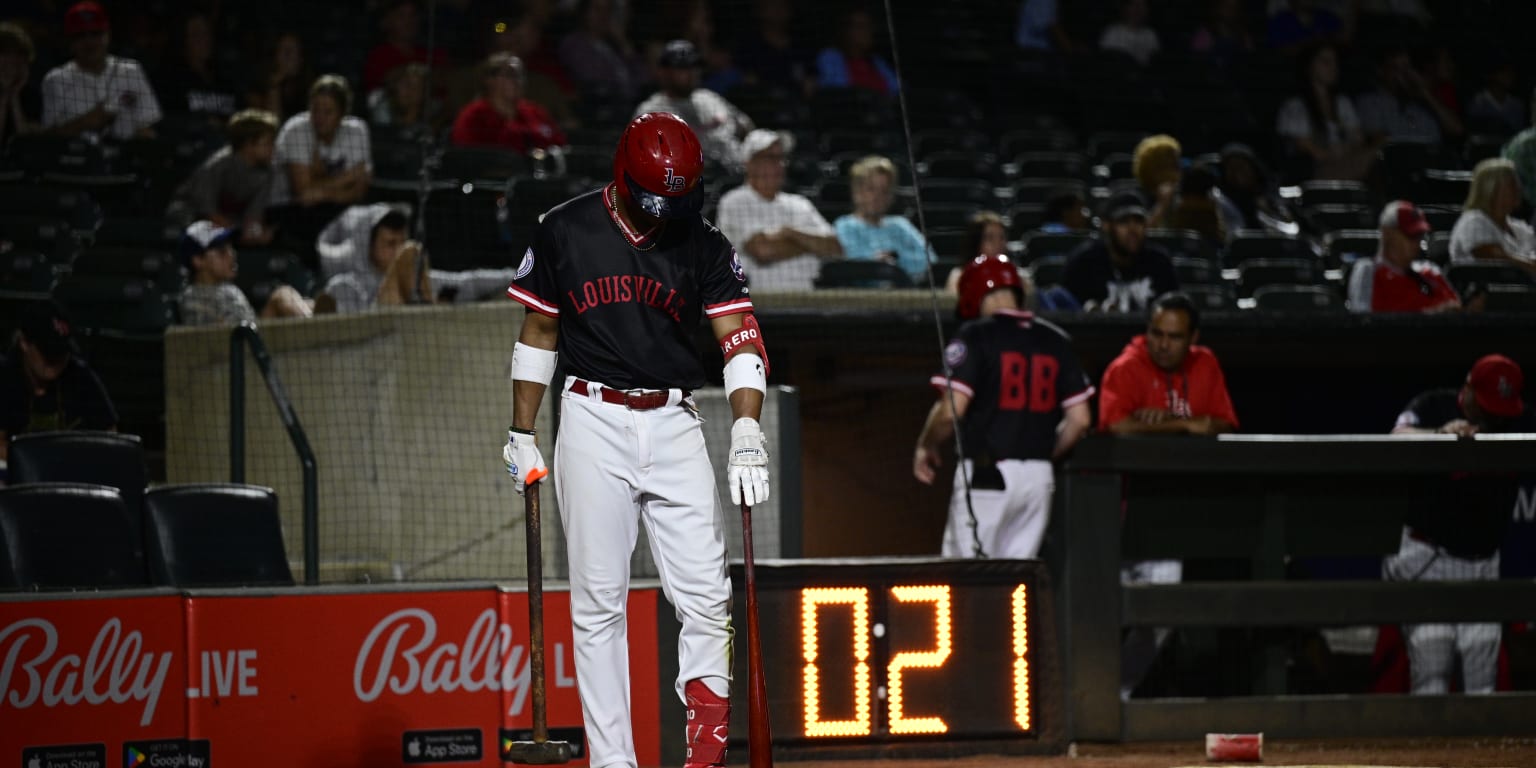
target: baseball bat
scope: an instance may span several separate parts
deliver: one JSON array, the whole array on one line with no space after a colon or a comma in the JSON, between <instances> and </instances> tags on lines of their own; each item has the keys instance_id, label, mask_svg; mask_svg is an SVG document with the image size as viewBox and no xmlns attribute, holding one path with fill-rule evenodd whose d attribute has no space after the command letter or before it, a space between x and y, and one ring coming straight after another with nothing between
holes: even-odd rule
<instances>
[{"instance_id":1,"label":"baseball bat","mask_svg":"<svg viewBox=\"0 0 1536 768\"><path fill-rule=\"evenodd\" d=\"M564 764L571 760L573 750L569 742L549 740L546 716L546 673L544 651L540 491L541 482L536 481L527 483L525 490L525 517L527 556L529 615L529 639L533 733L533 741L516 741L507 751L504 759L514 763L541 765Z\"/></svg>"},{"instance_id":2,"label":"baseball bat","mask_svg":"<svg viewBox=\"0 0 1536 768\"><path fill-rule=\"evenodd\" d=\"M751 506L741 503L743 529L749 669L749 727L748 748L750 768L772 768L773 761L768 701L760 638L754 563L754 554L751 523Z\"/></svg>"}]
</instances>

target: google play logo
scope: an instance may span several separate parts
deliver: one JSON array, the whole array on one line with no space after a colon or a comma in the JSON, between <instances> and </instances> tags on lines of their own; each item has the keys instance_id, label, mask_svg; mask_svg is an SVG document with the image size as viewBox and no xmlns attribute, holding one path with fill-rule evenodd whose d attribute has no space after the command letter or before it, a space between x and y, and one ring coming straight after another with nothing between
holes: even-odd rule
<instances>
[{"instance_id":1,"label":"google play logo","mask_svg":"<svg viewBox=\"0 0 1536 768\"><path fill-rule=\"evenodd\" d=\"M141 751L131 746L127 748L127 761L126 759L127 768L137 768L143 765L147 762L147 755Z\"/></svg>"}]
</instances>

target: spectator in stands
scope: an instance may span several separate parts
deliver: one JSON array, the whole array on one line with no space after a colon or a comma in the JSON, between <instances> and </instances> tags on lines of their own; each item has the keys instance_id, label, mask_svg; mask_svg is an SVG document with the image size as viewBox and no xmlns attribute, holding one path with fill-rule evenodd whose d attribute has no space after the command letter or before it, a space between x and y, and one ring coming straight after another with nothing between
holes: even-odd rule
<instances>
[{"instance_id":1,"label":"spectator in stands","mask_svg":"<svg viewBox=\"0 0 1536 768\"><path fill-rule=\"evenodd\" d=\"M10 349L0 361L0 461L7 460L10 439L24 433L74 429L115 431L118 419L114 406L100 380L79 356L74 344L74 330L63 308L50 299L29 304L21 312L19 327Z\"/></svg>"},{"instance_id":2,"label":"spectator in stands","mask_svg":"<svg viewBox=\"0 0 1536 768\"><path fill-rule=\"evenodd\" d=\"M253 84L246 94L247 106L273 113L282 121L308 109L309 89L314 79L305 59L301 40L297 32L287 31L278 34L271 42L269 50Z\"/></svg>"},{"instance_id":3,"label":"spectator in stands","mask_svg":"<svg viewBox=\"0 0 1536 768\"><path fill-rule=\"evenodd\" d=\"M1523 129L1503 145L1499 156L1510 161L1514 164L1522 192L1526 190L1536 190L1536 91L1532 91L1530 127Z\"/></svg>"},{"instance_id":4,"label":"spectator in stands","mask_svg":"<svg viewBox=\"0 0 1536 768\"><path fill-rule=\"evenodd\" d=\"M153 135L153 125L161 119L160 106L139 62L109 54L110 26L105 10L93 0L84 0L73 4L65 14L64 26L72 57L71 61L50 71L43 81L43 125L58 135L121 139Z\"/></svg>"},{"instance_id":5,"label":"spectator in stands","mask_svg":"<svg viewBox=\"0 0 1536 768\"><path fill-rule=\"evenodd\" d=\"M189 283L179 298L180 322L185 325L236 324L255 321L256 314L244 293L233 281L238 271L238 263L233 243L235 231L206 220L193 221L184 231L181 246L182 263L189 276ZM282 285L272 291L260 313L263 318L286 317L310 317L313 307L292 286Z\"/></svg>"},{"instance_id":6,"label":"spectator in stands","mask_svg":"<svg viewBox=\"0 0 1536 768\"><path fill-rule=\"evenodd\" d=\"M700 140L707 158L728 167L739 168L741 160L741 139L754 128L751 118L713 90L700 87L701 60L694 44L686 40L673 40L666 45L658 61L657 80L661 89L636 107L635 116L651 112L665 112L677 115L690 125Z\"/></svg>"},{"instance_id":7,"label":"spectator in stands","mask_svg":"<svg viewBox=\"0 0 1536 768\"><path fill-rule=\"evenodd\" d=\"M876 53L874 21L869 11L855 6L844 14L837 45L823 49L817 57L818 85L827 88L858 88L888 95L894 94L899 86L897 76L887 61Z\"/></svg>"},{"instance_id":8,"label":"spectator in stands","mask_svg":"<svg viewBox=\"0 0 1536 768\"><path fill-rule=\"evenodd\" d=\"M964 264L976 256L1009 256L1007 227L1002 216L994 211L984 210L971 215L967 221L965 229L965 238L961 253L961 264L952 268L947 276L945 289L948 294L955 295L958 291L958 281L964 270ZM1021 267L1020 274L1028 278ZM1026 297L1030 291L1026 286Z\"/></svg>"},{"instance_id":9,"label":"spectator in stands","mask_svg":"<svg viewBox=\"0 0 1536 768\"><path fill-rule=\"evenodd\" d=\"M1443 508L1432 512L1412 510L1405 521L1399 551L1382 562L1382 579L1392 581L1478 581L1499 579L1499 555L1519 488L1515 477L1474 474L1451 478L1441 500ZM1536 432L1536 421L1523 402L1524 374L1514 360L1495 354L1478 358L1460 389L1431 390L1415 397L1398 417L1392 434L1453 434L1465 437L1478 433ZM1460 624L1410 624L1403 626L1408 652L1412 694L1448 694L1460 656L1461 690L1468 694L1489 694L1495 691L1501 630L1499 623L1468 623Z\"/></svg>"},{"instance_id":10,"label":"spectator in stands","mask_svg":"<svg viewBox=\"0 0 1536 768\"><path fill-rule=\"evenodd\" d=\"M278 126L276 116L261 110L244 110L231 117L227 129L228 145L218 150L200 165L176 191L169 213L171 218L183 221L206 218L221 227L240 227L241 243L256 245L269 243L273 234L266 224L266 210L273 181L273 162Z\"/></svg>"},{"instance_id":11,"label":"spectator in stands","mask_svg":"<svg viewBox=\"0 0 1536 768\"><path fill-rule=\"evenodd\" d=\"M1193 301L1182 293L1168 293L1151 302L1146 332L1133 338L1104 372L1100 390L1099 429L1114 434L1180 434L1213 435L1232 431L1239 425L1219 362L1211 349L1199 345L1200 313Z\"/></svg>"},{"instance_id":12,"label":"spectator in stands","mask_svg":"<svg viewBox=\"0 0 1536 768\"><path fill-rule=\"evenodd\" d=\"M811 55L807 50L800 46L791 28L793 6L789 0L755 0L753 6L755 22L747 31L746 37L736 46L736 58L746 81L769 89L776 89L791 97L808 96L814 84Z\"/></svg>"},{"instance_id":13,"label":"spectator in stands","mask_svg":"<svg viewBox=\"0 0 1536 768\"><path fill-rule=\"evenodd\" d=\"M425 46L419 43L420 15L416 0L389 0L378 17L381 41L369 51L363 67L363 91L370 93L384 85L386 77L397 67L412 63L424 63L428 61L429 53ZM431 63L434 68L447 67L447 57L442 49L431 51Z\"/></svg>"},{"instance_id":14,"label":"spectator in stands","mask_svg":"<svg viewBox=\"0 0 1536 768\"><path fill-rule=\"evenodd\" d=\"M1059 234L1088 231L1091 227L1092 215L1082 194L1074 189L1064 189L1055 193L1047 200L1041 224L1038 231L1045 233Z\"/></svg>"},{"instance_id":15,"label":"spectator in stands","mask_svg":"<svg viewBox=\"0 0 1536 768\"><path fill-rule=\"evenodd\" d=\"M545 14L535 13L533 7L526 7L513 14L495 17L487 26L490 34L488 54L507 53L517 57L523 63L524 77L523 90L526 98L542 106L549 112L556 124L570 127L579 124L572 106L575 87L545 36ZM477 80L473 86L477 91L481 85ZM456 99L452 103L459 103L468 99Z\"/></svg>"},{"instance_id":16,"label":"spectator in stands","mask_svg":"<svg viewBox=\"0 0 1536 768\"><path fill-rule=\"evenodd\" d=\"M1147 227L1167 227L1177 198L1182 171L1182 146L1172 135L1159 134L1144 138L1134 149L1132 172L1140 187L1142 195L1155 202L1147 215Z\"/></svg>"},{"instance_id":17,"label":"spectator in stands","mask_svg":"<svg viewBox=\"0 0 1536 768\"><path fill-rule=\"evenodd\" d=\"M293 244L306 249L316 233L344 206L362 200L371 182L372 168L369 130L363 121L350 115L352 92L346 80L340 75L328 74L317 79L311 88L308 111L295 115L284 124L276 139L274 186L270 202L274 209L273 214Z\"/></svg>"},{"instance_id":18,"label":"spectator in stands","mask_svg":"<svg viewBox=\"0 0 1536 768\"><path fill-rule=\"evenodd\" d=\"M794 148L790 135L766 129L756 129L743 140L746 182L723 196L718 205L718 224L721 230L742 254L749 281L755 291L811 290L821 259L842 258L842 248L833 228L805 196L783 191L788 153Z\"/></svg>"},{"instance_id":19,"label":"spectator in stands","mask_svg":"<svg viewBox=\"0 0 1536 768\"><path fill-rule=\"evenodd\" d=\"M1230 210L1217 186L1218 178L1216 169L1208 162L1202 161L1194 164L1181 174L1178 194L1166 221L1166 226L1175 229L1197 232L1206 243L1217 246L1225 244L1238 228L1237 220L1231 218Z\"/></svg>"},{"instance_id":20,"label":"spectator in stands","mask_svg":"<svg viewBox=\"0 0 1536 768\"><path fill-rule=\"evenodd\" d=\"M1339 74L1337 53L1332 46L1321 46L1311 50L1301 58L1303 92L1285 102L1278 112L1276 130L1284 142L1290 155L1308 167L1299 174L1304 178L1358 180L1365 178L1374 162L1378 143L1365 137L1352 101L1338 89Z\"/></svg>"},{"instance_id":21,"label":"spectator in stands","mask_svg":"<svg viewBox=\"0 0 1536 768\"><path fill-rule=\"evenodd\" d=\"M1419 142L1438 146L1445 136L1461 136L1463 129L1460 119L1437 98L1429 83L1414 67L1407 51L1399 47L1390 47L1381 53L1377 62L1377 88L1357 98L1357 110L1362 131L1396 141Z\"/></svg>"},{"instance_id":22,"label":"spectator in stands","mask_svg":"<svg viewBox=\"0 0 1536 768\"><path fill-rule=\"evenodd\" d=\"M1526 104L1515 94L1516 72L1514 65L1509 59L1501 58L1492 65L1487 73L1485 86L1473 96L1467 107L1467 127L1470 132L1507 136L1518 132L1529 124Z\"/></svg>"},{"instance_id":23,"label":"spectator in stands","mask_svg":"<svg viewBox=\"0 0 1536 768\"><path fill-rule=\"evenodd\" d=\"M1160 50L1160 43L1157 33L1148 23L1149 11L1147 0L1119 0L1116 20L1104 28L1099 40L1099 49L1123 52L1141 65L1145 67Z\"/></svg>"},{"instance_id":24,"label":"spectator in stands","mask_svg":"<svg viewBox=\"0 0 1536 768\"><path fill-rule=\"evenodd\" d=\"M1280 196L1276 185L1264 163L1247 144L1233 143L1222 147L1220 154L1220 176L1217 187L1221 194L1219 201L1225 210L1223 219L1229 223L1229 235L1242 228L1262 228L1284 234L1296 235L1299 231L1294 214Z\"/></svg>"},{"instance_id":25,"label":"spectator in stands","mask_svg":"<svg viewBox=\"0 0 1536 768\"><path fill-rule=\"evenodd\" d=\"M1458 85L1458 77L1455 59L1450 48L1443 44L1435 44L1415 60L1415 70L1422 78L1430 95L1450 114L1461 120L1464 115L1462 100Z\"/></svg>"},{"instance_id":26,"label":"spectator in stands","mask_svg":"<svg viewBox=\"0 0 1536 768\"><path fill-rule=\"evenodd\" d=\"M703 87L723 95L744 81L745 75L735 63L732 52L716 43L716 27L709 0L686 0L681 7L681 20L677 27L682 32L681 38L691 43L695 48L701 64L701 83Z\"/></svg>"},{"instance_id":27,"label":"spectator in stands","mask_svg":"<svg viewBox=\"0 0 1536 768\"><path fill-rule=\"evenodd\" d=\"M374 307L407 304L418 298L423 303L435 302L430 272L417 266L422 254L422 244L409 238L409 221L403 213L383 205L360 208L373 221L367 230L369 234L366 260L359 263L354 252L345 253L345 268L328 279L321 292L327 299L319 304L338 313L354 313ZM321 252L333 265L342 266L342 254ZM357 223L344 215L331 226L350 226Z\"/></svg>"},{"instance_id":28,"label":"spectator in stands","mask_svg":"<svg viewBox=\"0 0 1536 768\"><path fill-rule=\"evenodd\" d=\"M41 103L38 94L29 87L30 67L35 58L35 48L30 37L21 26L0 21L0 147L13 136L31 133L38 129L36 117L40 112Z\"/></svg>"},{"instance_id":29,"label":"spectator in stands","mask_svg":"<svg viewBox=\"0 0 1536 768\"><path fill-rule=\"evenodd\" d=\"M1355 261L1348 286L1348 307L1355 312L1408 312L1435 313L1461 311L1462 305L1456 292L1432 263L1416 261L1421 253L1421 242L1431 229L1422 212L1409 201L1397 200L1386 204L1379 219L1380 245L1375 259Z\"/></svg>"},{"instance_id":30,"label":"spectator in stands","mask_svg":"<svg viewBox=\"0 0 1536 768\"><path fill-rule=\"evenodd\" d=\"M443 300L465 303L501 296L514 276L514 269L483 269L459 271L419 269L419 258L431 256L409 237L406 213L387 203L351 206L326 225L313 245L319 255L322 290L316 298L316 312L354 312L371 306L413 303L419 301L427 303Z\"/></svg>"},{"instance_id":31,"label":"spectator in stands","mask_svg":"<svg viewBox=\"0 0 1536 768\"><path fill-rule=\"evenodd\" d=\"M234 86L219 69L214 59L214 42L211 20L206 13L197 12L185 17L181 30L180 49L162 69L157 79L162 107L168 112L204 116L213 126L223 126L238 109L238 102Z\"/></svg>"},{"instance_id":32,"label":"spectator in stands","mask_svg":"<svg viewBox=\"0 0 1536 768\"><path fill-rule=\"evenodd\" d=\"M1118 193L1109 199L1102 216L1103 236L1078 248L1069 258L1064 270L1063 285L1086 310L1106 312L1138 312L1143 310L1158 296L1178 289L1178 281L1170 259L1161 249L1146 244L1147 210L1143 197L1132 191Z\"/></svg>"},{"instance_id":33,"label":"spectator in stands","mask_svg":"<svg viewBox=\"0 0 1536 768\"><path fill-rule=\"evenodd\" d=\"M854 211L838 218L834 226L845 258L852 260L881 261L897 265L912 278L915 284L926 284L927 264L934 259L933 251L910 221L904 217L888 215L895 197L896 169L891 159L873 154L860 160L850 167L850 187Z\"/></svg>"},{"instance_id":34,"label":"spectator in stands","mask_svg":"<svg viewBox=\"0 0 1536 768\"><path fill-rule=\"evenodd\" d=\"M369 120L374 127L387 126L405 130L415 129L431 131L432 123L437 122L440 111L437 104L430 97L428 85L428 71L425 65L416 62L393 68L385 78L384 86L369 93L368 108Z\"/></svg>"},{"instance_id":35,"label":"spectator in stands","mask_svg":"<svg viewBox=\"0 0 1536 768\"><path fill-rule=\"evenodd\" d=\"M1022 0L1017 16L1014 38L1016 45L1022 50L1071 50L1073 45L1060 21L1059 0Z\"/></svg>"},{"instance_id":36,"label":"spectator in stands","mask_svg":"<svg viewBox=\"0 0 1536 768\"><path fill-rule=\"evenodd\" d=\"M1222 67L1228 66L1255 49L1255 43L1245 16L1241 0L1208 0L1206 20L1191 37L1189 47L1191 52L1209 57L1213 62Z\"/></svg>"},{"instance_id":37,"label":"spectator in stands","mask_svg":"<svg viewBox=\"0 0 1536 768\"><path fill-rule=\"evenodd\" d=\"M561 40L558 51L560 61L575 83L586 95L605 94L618 101L629 103L637 96L644 78L642 64L625 34L624 14L616 12L614 0L579 0L575 14L578 26Z\"/></svg>"},{"instance_id":38,"label":"spectator in stands","mask_svg":"<svg viewBox=\"0 0 1536 768\"><path fill-rule=\"evenodd\" d=\"M1453 263L1505 263L1515 265L1536 275L1536 232L1531 225L1512 215L1522 201L1521 187L1514 163L1503 158L1489 158L1476 166L1463 211L1451 231L1450 256Z\"/></svg>"},{"instance_id":39,"label":"spectator in stands","mask_svg":"<svg viewBox=\"0 0 1536 768\"><path fill-rule=\"evenodd\" d=\"M1344 19L1326 8L1318 7L1316 0L1291 0L1287 5L1271 15L1266 26L1266 37L1269 47L1287 53L1293 53L1318 45L1333 45L1346 43L1352 32Z\"/></svg>"},{"instance_id":40,"label":"spectator in stands","mask_svg":"<svg viewBox=\"0 0 1536 768\"><path fill-rule=\"evenodd\" d=\"M1117 435L1143 434L1216 435L1235 430L1239 425L1218 359L1210 349L1199 345L1200 310L1185 294L1166 293L1150 304L1146 332L1133 338L1105 371L1100 385L1098 427L1101 432ZM1172 631L1165 627L1148 627L1131 630L1122 641L1121 697L1126 700L1145 676ZM1176 559L1126 562L1120 571L1123 584L1169 584L1182 582L1182 562Z\"/></svg>"},{"instance_id":41,"label":"spectator in stands","mask_svg":"<svg viewBox=\"0 0 1536 768\"><path fill-rule=\"evenodd\" d=\"M508 53L496 53L488 57L480 67L482 87L481 97L466 105L455 120L451 135L452 143L457 146L482 146L499 147L526 154L541 149L566 145L569 141L542 106L522 97L524 74L522 61Z\"/></svg>"}]
</instances>

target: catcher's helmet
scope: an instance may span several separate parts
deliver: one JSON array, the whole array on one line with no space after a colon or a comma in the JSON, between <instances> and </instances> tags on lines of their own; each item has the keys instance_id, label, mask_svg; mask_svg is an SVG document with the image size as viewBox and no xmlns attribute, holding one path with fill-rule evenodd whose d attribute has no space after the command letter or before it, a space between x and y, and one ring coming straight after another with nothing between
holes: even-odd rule
<instances>
[{"instance_id":1,"label":"catcher's helmet","mask_svg":"<svg viewBox=\"0 0 1536 768\"><path fill-rule=\"evenodd\" d=\"M957 314L963 321L979 317L983 300L991 291L1000 288L1010 288L1014 290L1022 307L1024 286L1016 265L1005 255L979 255L965 265L958 283Z\"/></svg>"},{"instance_id":2,"label":"catcher's helmet","mask_svg":"<svg viewBox=\"0 0 1536 768\"><path fill-rule=\"evenodd\" d=\"M664 219L682 218L700 212L704 199L701 177L704 164L702 148L693 131L683 120L670 113L652 112L636 116L623 133L614 157L614 181L620 193L626 193L637 206L649 215Z\"/></svg>"}]
</instances>

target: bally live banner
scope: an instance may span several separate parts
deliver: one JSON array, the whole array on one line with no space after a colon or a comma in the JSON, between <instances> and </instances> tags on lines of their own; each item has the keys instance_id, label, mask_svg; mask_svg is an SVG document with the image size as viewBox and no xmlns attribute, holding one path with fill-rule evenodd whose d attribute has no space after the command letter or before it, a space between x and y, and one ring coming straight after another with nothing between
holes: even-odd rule
<instances>
[{"instance_id":1,"label":"bally live banner","mask_svg":"<svg viewBox=\"0 0 1536 768\"><path fill-rule=\"evenodd\" d=\"M499 765L510 742L532 738L526 594L484 586L409 591L292 588L283 590L16 596L0 602L0 768L210 768L286 766ZM636 745L641 765L660 763L655 590L633 590L628 615ZM545 599L548 719L552 737L575 745L578 765L586 764L580 705L575 680L567 593L551 591Z\"/></svg>"}]
</instances>

